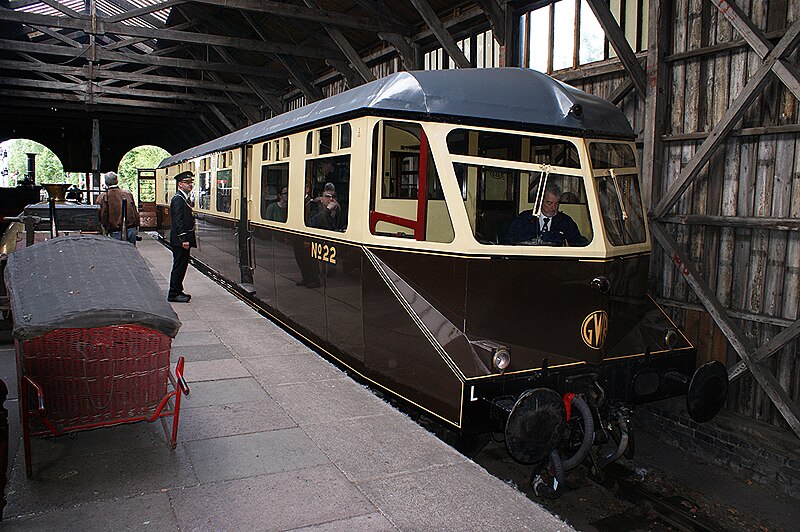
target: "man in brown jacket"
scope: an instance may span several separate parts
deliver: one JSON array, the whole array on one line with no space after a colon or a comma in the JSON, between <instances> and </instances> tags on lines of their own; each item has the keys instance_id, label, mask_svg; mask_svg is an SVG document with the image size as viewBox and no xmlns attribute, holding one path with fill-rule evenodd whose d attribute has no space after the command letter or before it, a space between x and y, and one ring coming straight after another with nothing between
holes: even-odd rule
<instances>
[{"instance_id":1,"label":"man in brown jacket","mask_svg":"<svg viewBox=\"0 0 800 532\"><path fill-rule=\"evenodd\" d=\"M138 211L135 204L133 196L130 192L119 188L117 173L109 172L103 176L108 189L97 198L100 206L100 223L110 237L120 239L123 221L122 210L123 198L127 203L125 223L127 227L126 240L135 245L137 238L137 232L140 222Z\"/></svg>"}]
</instances>

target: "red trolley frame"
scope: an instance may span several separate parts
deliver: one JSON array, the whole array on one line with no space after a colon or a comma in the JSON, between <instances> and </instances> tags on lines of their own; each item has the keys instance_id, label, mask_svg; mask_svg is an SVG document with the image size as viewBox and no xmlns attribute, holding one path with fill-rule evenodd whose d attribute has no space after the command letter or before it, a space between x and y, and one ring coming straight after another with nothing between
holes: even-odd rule
<instances>
[{"instance_id":1,"label":"red trolley frame","mask_svg":"<svg viewBox=\"0 0 800 532\"><path fill-rule=\"evenodd\" d=\"M185 357L179 357L174 374L169 370L169 352L172 341L162 333L137 325L125 325L90 329L63 329L44 334L45 341L34 339L37 344L17 340L16 344L20 407L27 477L32 476L31 436L58 436L79 431L135 422L160 420L171 449L176 448L181 398L190 391L184 377ZM100 371L108 371L110 360L113 375L87 375L85 360L82 374L76 374L76 366L74 345L83 342L85 347L86 340L92 340L105 358L93 361ZM38 360L26 355L26 350L33 351L66 350L71 352L61 357L53 356L53 362L41 355ZM156 345L161 353L147 354L131 349L125 339L141 340L149 351ZM109 397L106 408L100 407L92 400L92 386ZM114 349L126 351L116 359L108 358ZM48 401L55 404L53 413L48 411ZM31 421L40 423L40 428L32 430ZM81 341L75 342L75 334L80 335ZM60 336L74 336L64 341ZM171 430L167 421L172 416ZM124 365L120 368L115 365L117 361ZM115 382L121 383L115 392ZM129 374L132 380L124 380Z\"/></svg>"}]
</instances>

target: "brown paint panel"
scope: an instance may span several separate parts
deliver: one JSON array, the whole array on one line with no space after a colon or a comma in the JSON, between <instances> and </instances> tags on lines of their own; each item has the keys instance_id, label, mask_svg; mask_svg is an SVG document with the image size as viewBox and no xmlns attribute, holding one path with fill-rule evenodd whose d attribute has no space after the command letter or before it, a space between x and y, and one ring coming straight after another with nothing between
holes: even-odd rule
<instances>
[{"instance_id":1,"label":"brown paint panel","mask_svg":"<svg viewBox=\"0 0 800 532\"><path fill-rule=\"evenodd\" d=\"M253 226L251 235L252 241L251 245L253 266L253 284L256 291L256 297L271 307L277 308L276 279L274 260L274 239L281 234L265 228Z\"/></svg>"},{"instance_id":2,"label":"brown paint panel","mask_svg":"<svg viewBox=\"0 0 800 532\"><path fill-rule=\"evenodd\" d=\"M596 310L606 310L606 303L600 293L590 285L591 280L602 271L602 264L569 260L511 258L505 259L500 258L489 260L473 260L469 262L468 283L466 287L467 299L466 333L472 339L484 338L509 345L512 362L508 372L539 367L542 358L547 358L550 365L579 361L598 362L602 359L602 352L590 348L582 341L581 326L585 317Z\"/></svg>"},{"instance_id":3,"label":"brown paint panel","mask_svg":"<svg viewBox=\"0 0 800 532\"><path fill-rule=\"evenodd\" d=\"M326 257L324 250L320 257L327 260L322 261L324 279L327 322L327 341L341 351L361 362L364 362L364 338L362 308L362 253L360 247L336 243L329 243Z\"/></svg>"},{"instance_id":4,"label":"brown paint panel","mask_svg":"<svg viewBox=\"0 0 800 532\"><path fill-rule=\"evenodd\" d=\"M276 232L273 247L277 307L278 311L325 342L327 341L327 325L321 264L311 258L311 238L300 235Z\"/></svg>"},{"instance_id":5,"label":"brown paint panel","mask_svg":"<svg viewBox=\"0 0 800 532\"><path fill-rule=\"evenodd\" d=\"M427 301L432 304L449 320L459 328L463 328L463 321L465 313L465 296L464 289L466 282L467 260L449 256L430 255L410 252L403 252L387 250L372 250L376 255L404 279L415 290L424 295Z\"/></svg>"},{"instance_id":6,"label":"brown paint panel","mask_svg":"<svg viewBox=\"0 0 800 532\"><path fill-rule=\"evenodd\" d=\"M199 260L237 284L242 279L236 259L236 221L208 215L196 212L196 235L199 247L191 253Z\"/></svg>"},{"instance_id":7,"label":"brown paint panel","mask_svg":"<svg viewBox=\"0 0 800 532\"><path fill-rule=\"evenodd\" d=\"M424 335L371 264L365 264L363 276L364 331L366 349L365 358L366 370L371 378L398 394L454 423L458 424L461 399L461 383L442 357Z\"/></svg>"}]
</instances>

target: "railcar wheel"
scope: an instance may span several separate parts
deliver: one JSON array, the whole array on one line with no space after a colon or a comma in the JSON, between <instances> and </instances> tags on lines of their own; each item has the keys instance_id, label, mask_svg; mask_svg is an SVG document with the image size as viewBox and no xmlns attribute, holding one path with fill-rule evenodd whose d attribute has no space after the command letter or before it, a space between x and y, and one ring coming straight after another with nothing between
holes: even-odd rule
<instances>
[{"instance_id":1,"label":"railcar wheel","mask_svg":"<svg viewBox=\"0 0 800 532\"><path fill-rule=\"evenodd\" d=\"M514 404L506 424L505 434L506 446L510 456L520 463L527 464L535 464L546 460L562 439L565 428L566 411L561 396L553 390L545 388L537 388L523 393Z\"/></svg>"},{"instance_id":2,"label":"railcar wheel","mask_svg":"<svg viewBox=\"0 0 800 532\"><path fill-rule=\"evenodd\" d=\"M709 421L717 414L724 404L727 396L728 386L728 377L724 365L717 361L710 361L697 369L692 378L689 385L686 398L688 412L694 420L701 423Z\"/></svg>"}]
</instances>

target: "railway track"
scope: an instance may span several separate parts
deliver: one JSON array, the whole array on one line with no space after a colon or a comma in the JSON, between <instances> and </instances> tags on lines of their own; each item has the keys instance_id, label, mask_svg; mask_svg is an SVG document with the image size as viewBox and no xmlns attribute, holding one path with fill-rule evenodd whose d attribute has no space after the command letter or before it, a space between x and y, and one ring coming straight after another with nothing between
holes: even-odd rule
<instances>
[{"instance_id":1,"label":"railway track","mask_svg":"<svg viewBox=\"0 0 800 532\"><path fill-rule=\"evenodd\" d=\"M612 463L603 470L604 478L601 484L604 488L610 491L620 498L638 507L646 507L662 522L677 530L691 532L716 532L724 529L697 516L697 505L685 498L677 496L666 497L645 488L637 479L636 473L623 465Z\"/></svg>"},{"instance_id":2,"label":"railway track","mask_svg":"<svg viewBox=\"0 0 800 532\"><path fill-rule=\"evenodd\" d=\"M642 475L618 463L611 464L604 469L602 479L592 478L588 469L582 466L568 473L561 497L551 500L535 496L530 486L530 468L515 462L509 458L501 442L493 442L473 458L477 463L502 480L513 483L530 498L561 517L578 530L586 531L611 532L644 530L651 531L684 531L699 532L728 530L729 528L710 521L703 513L699 505L683 497L661 494L641 480ZM667 492L680 491L680 486L671 486Z\"/></svg>"}]
</instances>

